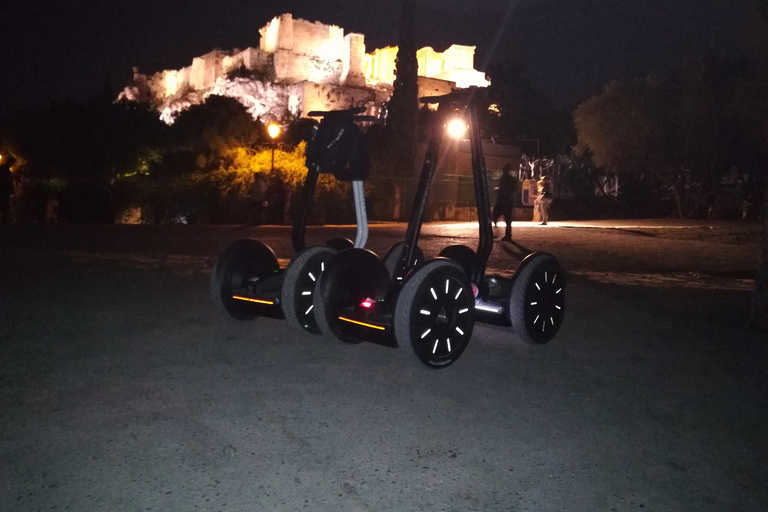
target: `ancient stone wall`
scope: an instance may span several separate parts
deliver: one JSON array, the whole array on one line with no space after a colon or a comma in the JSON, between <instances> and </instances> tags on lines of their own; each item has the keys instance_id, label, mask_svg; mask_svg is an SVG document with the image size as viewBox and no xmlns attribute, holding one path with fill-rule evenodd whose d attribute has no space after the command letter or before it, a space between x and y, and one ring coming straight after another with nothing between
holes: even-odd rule
<instances>
[{"instance_id":1,"label":"ancient stone wall","mask_svg":"<svg viewBox=\"0 0 768 512\"><path fill-rule=\"evenodd\" d=\"M288 111L293 115L302 115L311 110L328 110L364 105L369 107L369 114L375 114L391 96L398 47L381 48L366 54L364 36L356 33L345 34L341 27L293 18L292 14L284 14L273 19L259 31L261 38L259 47L229 52L217 50L193 59L192 64L186 68L162 71L148 78L136 71L133 82L120 96L145 102L152 100L167 120L190 105L202 102L212 93L239 98L254 116L270 116L280 120ZM447 94L456 86L487 85L484 74L473 69L474 47L454 45L443 53L435 52L430 46L417 51L420 96ZM255 76L232 73L242 69L253 71Z\"/></svg>"},{"instance_id":2,"label":"ancient stone wall","mask_svg":"<svg viewBox=\"0 0 768 512\"><path fill-rule=\"evenodd\" d=\"M342 60L343 66L340 82L347 85L354 86L366 86L365 73L365 64L366 58L365 49L364 36L360 34L350 33L345 36L345 54Z\"/></svg>"},{"instance_id":3,"label":"ancient stone wall","mask_svg":"<svg viewBox=\"0 0 768 512\"><path fill-rule=\"evenodd\" d=\"M306 80L319 83L342 85L351 80L350 85L364 85L363 72L363 62L365 53L364 38L361 34L349 34L345 36L341 27L293 18L289 13L275 18L260 30L261 39L259 50L274 55L274 68L276 80L286 83L294 83Z\"/></svg>"},{"instance_id":4,"label":"ancient stone wall","mask_svg":"<svg viewBox=\"0 0 768 512\"><path fill-rule=\"evenodd\" d=\"M304 82L302 94L302 116L306 116L310 111L317 110L323 111L343 109L360 106L367 106L367 113L374 115L378 112L374 109L381 104L377 102L376 91L363 87L345 87L323 84Z\"/></svg>"}]
</instances>

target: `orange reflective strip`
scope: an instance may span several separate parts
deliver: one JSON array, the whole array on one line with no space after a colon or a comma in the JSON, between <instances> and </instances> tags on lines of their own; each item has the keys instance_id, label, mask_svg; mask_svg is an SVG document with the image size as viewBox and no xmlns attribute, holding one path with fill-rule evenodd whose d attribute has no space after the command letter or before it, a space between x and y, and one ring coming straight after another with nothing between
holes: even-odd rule
<instances>
[{"instance_id":1,"label":"orange reflective strip","mask_svg":"<svg viewBox=\"0 0 768 512\"><path fill-rule=\"evenodd\" d=\"M383 326L372 324L370 324L343 317L340 316L339 319L347 322L367 327L379 330L384 330L387 329Z\"/></svg>"},{"instance_id":2,"label":"orange reflective strip","mask_svg":"<svg viewBox=\"0 0 768 512\"><path fill-rule=\"evenodd\" d=\"M245 301L258 303L261 304L274 305L274 301L269 301L238 296L232 296L233 299L241 300Z\"/></svg>"}]
</instances>

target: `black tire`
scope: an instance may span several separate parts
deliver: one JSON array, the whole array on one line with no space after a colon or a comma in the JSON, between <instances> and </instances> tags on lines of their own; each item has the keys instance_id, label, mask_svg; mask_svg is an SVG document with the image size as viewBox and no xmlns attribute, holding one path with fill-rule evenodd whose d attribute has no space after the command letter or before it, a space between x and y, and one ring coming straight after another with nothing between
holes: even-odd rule
<instances>
[{"instance_id":1,"label":"black tire","mask_svg":"<svg viewBox=\"0 0 768 512\"><path fill-rule=\"evenodd\" d=\"M453 261L443 258L438 258L427 262L408 277L401 290L395 307L394 322L395 337L402 352L411 360L432 369L444 368L455 362L465 350L471 337L474 324L474 298L470 282L463 270Z\"/></svg>"},{"instance_id":2,"label":"black tire","mask_svg":"<svg viewBox=\"0 0 768 512\"><path fill-rule=\"evenodd\" d=\"M478 263L478 257L474 250L464 245L454 245L443 248L438 256L447 258L457 263L463 270L467 276L471 276Z\"/></svg>"},{"instance_id":3,"label":"black tire","mask_svg":"<svg viewBox=\"0 0 768 512\"><path fill-rule=\"evenodd\" d=\"M325 245L333 249L338 252L346 249L354 247L354 243L350 239L342 237L336 237L328 240Z\"/></svg>"},{"instance_id":4,"label":"black tire","mask_svg":"<svg viewBox=\"0 0 768 512\"><path fill-rule=\"evenodd\" d=\"M392 245L384 257L384 264L391 278L394 278L395 267L402 256L404 249L405 242L401 241ZM418 264L424 261L424 255L420 248L417 246L415 250L416 260L415 264Z\"/></svg>"},{"instance_id":5,"label":"black tire","mask_svg":"<svg viewBox=\"0 0 768 512\"><path fill-rule=\"evenodd\" d=\"M382 341L390 334L379 318L373 319L359 308L364 299L371 299L376 305L375 310L371 310L370 315L378 314L383 309L391 286L391 281L383 263L372 251L356 248L340 251L326 263L326 269L321 275L315 290L314 301L314 309L316 322L322 333L348 343L357 343L363 341ZM362 322L368 326L343 320L342 317Z\"/></svg>"},{"instance_id":6,"label":"black tire","mask_svg":"<svg viewBox=\"0 0 768 512\"><path fill-rule=\"evenodd\" d=\"M564 319L566 286L565 273L554 256L542 253L534 253L525 259L515 276L509 300L509 314L512 325L517 335L524 341L531 344L544 344L550 341L557 333Z\"/></svg>"},{"instance_id":7,"label":"black tire","mask_svg":"<svg viewBox=\"0 0 768 512\"><path fill-rule=\"evenodd\" d=\"M292 260L286 269L281 294L282 307L285 318L289 324L305 332L316 334L321 333L315 318L313 301L317 281L325 268L325 264L332 256L336 254L336 250L326 246L310 246L299 252Z\"/></svg>"},{"instance_id":8,"label":"black tire","mask_svg":"<svg viewBox=\"0 0 768 512\"><path fill-rule=\"evenodd\" d=\"M267 307L273 308L276 306L269 306L233 299L233 294L239 291L246 290L253 280L265 277L280 269L276 257L270 248L257 240L251 239L241 239L230 244L218 257L212 269L210 281L210 288L213 300L217 308L232 317L239 320L251 320L263 314Z\"/></svg>"}]
</instances>

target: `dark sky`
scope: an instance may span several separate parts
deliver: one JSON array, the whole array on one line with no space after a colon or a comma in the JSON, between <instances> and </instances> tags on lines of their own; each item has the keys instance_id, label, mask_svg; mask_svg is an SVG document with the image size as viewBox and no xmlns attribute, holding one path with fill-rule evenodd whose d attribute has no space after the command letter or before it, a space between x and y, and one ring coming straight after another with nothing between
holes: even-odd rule
<instances>
[{"instance_id":1,"label":"dark sky","mask_svg":"<svg viewBox=\"0 0 768 512\"><path fill-rule=\"evenodd\" d=\"M190 64L193 58L215 49L258 47L258 30L274 16L290 11L295 17L342 26L346 31L365 33L367 49L396 44L401 0L217 0L108 0L96 1L72 0L51 2L6 0L1 11L0 112L33 105L42 105L54 99L83 100L100 92L107 78L117 91L129 82L133 65L150 74L163 69L176 69ZM417 28L419 45L442 51L452 43L477 46L475 68L484 70L486 63L507 59L519 59L534 85L558 104L567 104L597 90L611 78L648 73L694 57L740 54L747 0L419 0Z\"/></svg>"}]
</instances>

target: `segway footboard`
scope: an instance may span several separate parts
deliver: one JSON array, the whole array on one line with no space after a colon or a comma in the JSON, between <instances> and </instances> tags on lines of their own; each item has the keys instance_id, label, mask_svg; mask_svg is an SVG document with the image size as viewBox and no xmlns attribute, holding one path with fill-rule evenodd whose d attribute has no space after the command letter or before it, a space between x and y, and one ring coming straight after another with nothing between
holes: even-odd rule
<instances>
[{"instance_id":1,"label":"segway footboard","mask_svg":"<svg viewBox=\"0 0 768 512\"><path fill-rule=\"evenodd\" d=\"M252 239L241 239L230 244L218 257L211 272L210 289L214 303L218 309L238 320L252 320L260 316L283 318L280 302L280 293L283 277L276 257L271 249L260 241Z\"/></svg>"},{"instance_id":2,"label":"segway footboard","mask_svg":"<svg viewBox=\"0 0 768 512\"><path fill-rule=\"evenodd\" d=\"M367 341L382 344L389 344L392 336L391 320L392 316L390 294L392 290L392 282L386 267L376 254L368 250L357 248L342 250L327 261L325 269L318 282L313 304L318 327L324 334L347 343L356 343Z\"/></svg>"}]
</instances>

